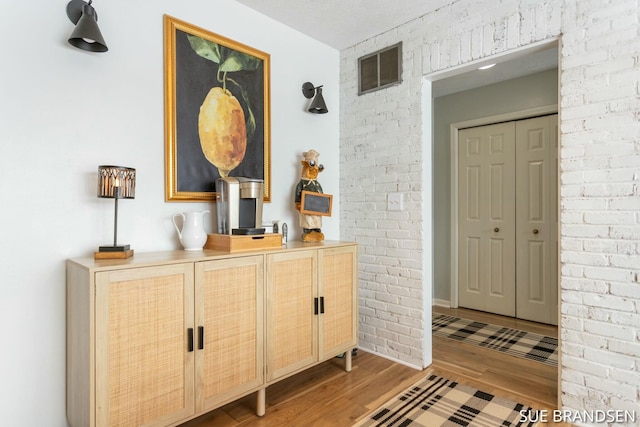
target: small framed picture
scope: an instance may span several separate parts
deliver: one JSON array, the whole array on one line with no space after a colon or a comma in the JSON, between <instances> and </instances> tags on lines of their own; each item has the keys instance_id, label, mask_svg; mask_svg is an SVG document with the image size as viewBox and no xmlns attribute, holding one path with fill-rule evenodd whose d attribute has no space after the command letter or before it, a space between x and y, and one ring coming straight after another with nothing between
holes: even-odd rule
<instances>
[{"instance_id":1,"label":"small framed picture","mask_svg":"<svg viewBox=\"0 0 640 427\"><path fill-rule=\"evenodd\" d=\"M302 191L301 196L300 212L303 214L325 216L331 216L332 208L332 195L307 191Z\"/></svg>"}]
</instances>

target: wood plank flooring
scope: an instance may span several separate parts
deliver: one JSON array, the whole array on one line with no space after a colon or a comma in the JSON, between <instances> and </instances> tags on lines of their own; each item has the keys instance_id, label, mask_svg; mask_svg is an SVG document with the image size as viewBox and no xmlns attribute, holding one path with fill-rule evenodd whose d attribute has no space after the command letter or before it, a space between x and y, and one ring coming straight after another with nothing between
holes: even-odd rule
<instances>
[{"instance_id":1,"label":"wood plank flooring","mask_svg":"<svg viewBox=\"0 0 640 427\"><path fill-rule=\"evenodd\" d=\"M433 373L508 399L514 400L538 409L552 410L556 408L557 396L557 369L541 363L509 356L498 352L434 337L433 342L433 364L423 372L361 350L353 358L351 373L345 373L342 359L333 359L287 379L267 388L266 414L262 417L255 416L255 393L186 423L180 427L235 427L264 426L277 427L322 426L333 427L350 426L428 374ZM434 307L434 312L442 313L557 337L557 327L462 309L451 310ZM564 424L553 424L558 427Z\"/></svg>"},{"instance_id":2,"label":"wood plank flooring","mask_svg":"<svg viewBox=\"0 0 640 427\"><path fill-rule=\"evenodd\" d=\"M541 363L507 355L496 351L455 342L443 338L433 337L433 361L432 368L458 375L468 381L470 385L491 393L527 404L538 409L556 409L557 401L558 368ZM550 336L557 337L557 327L465 309L445 309L434 306L433 313L441 313L483 322Z\"/></svg>"}]
</instances>

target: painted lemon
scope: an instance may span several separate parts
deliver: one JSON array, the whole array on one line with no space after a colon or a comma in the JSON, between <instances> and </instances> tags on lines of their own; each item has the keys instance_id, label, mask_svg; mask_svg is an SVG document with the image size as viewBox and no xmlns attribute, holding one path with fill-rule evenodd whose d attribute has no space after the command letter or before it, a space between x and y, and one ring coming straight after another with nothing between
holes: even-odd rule
<instances>
[{"instance_id":1,"label":"painted lemon","mask_svg":"<svg viewBox=\"0 0 640 427\"><path fill-rule=\"evenodd\" d=\"M246 132L245 116L239 101L233 96L229 90L224 90L220 87L214 87L208 93L200 108L198 124L201 147L207 160L218 168L221 177L225 177L243 161L245 155L247 139Z\"/></svg>"}]
</instances>

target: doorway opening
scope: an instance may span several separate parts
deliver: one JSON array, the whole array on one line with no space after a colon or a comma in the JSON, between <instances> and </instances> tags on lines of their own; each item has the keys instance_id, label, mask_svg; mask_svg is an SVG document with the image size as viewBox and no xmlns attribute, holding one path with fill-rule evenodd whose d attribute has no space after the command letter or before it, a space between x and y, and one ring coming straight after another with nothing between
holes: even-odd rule
<instances>
[{"instance_id":1,"label":"doorway opening","mask_svg":"<svg viewBox=\"0 0 640 427\"><path fill-rule=\"evenodd\" d=\"M425 182L423 215L424 225L424 264L425 278L435 285L431 290L425 288L424 307L425 318L432 318L432 306L457 307L458 300L457 289L450 276L455 267L452 257L452 213L450 200L452 196L450 168L451 145L449 135L458 131L452 125L499 115L513 115L508 120L521 118L522 114L532 116L559 112L558 95L558 38L540 42L512 51L424 76L423 83L423 132L426 148L423 152L423 163L425 167ZM439 134L437 117L442 111L438 103L438 98L513 80L544 73L552 73L555 86L555 99L551 102L544 102L534 95L525 99L519 107L505 111L495 112L491 101L475 100L481 110L478 115L449 120L444 138ZM425 331L425 367L431 363L433 354L431 334ZM477 69L490 63L498 63L491 69L495 74L491 77L483 79ZM459 102L450 109L461 109L467 104ZM447 151L443 162L442 151ZM542 70L535 67L548 65ZM549 66L547 62L550 58L553 64Z\"/></svg>"}]
</instances>

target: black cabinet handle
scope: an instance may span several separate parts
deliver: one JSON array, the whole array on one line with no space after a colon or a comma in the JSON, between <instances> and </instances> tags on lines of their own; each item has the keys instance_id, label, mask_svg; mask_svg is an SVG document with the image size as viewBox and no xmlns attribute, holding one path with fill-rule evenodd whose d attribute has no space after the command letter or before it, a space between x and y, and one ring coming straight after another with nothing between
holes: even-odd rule
<instances>
[{"instance_id":1,"label":"black cabinet handle","mask_svg":"<svg viewBox=\"0 0 640 427\"><path fill-rule=\"evenodd\" d=\"M193 352L194 350L194 332L193 328L188 328L187 333L188 331L188 352Z\"/></svg>"},{"instance_id":2,"label":"black cabinet handle","mask_svg":"<svg viewBox=\"0 0 640 427\"><path fill-rule=\"evenodd\" d=\"M325 312L324 307L324 297L320 297L320 313L323 314Z\"/></svg>"},{"instance_id":3,"label":"black cabinet handle","mask_svg":"<svg viewBox=\"0 0 640 427\"><path fill-rule=\"evenodd\" d=\"M202 350L203 348L204 350L204 328L203 326L199 326L198 329L198 349Z\"/></svg>"},{"instance_id":4,"label":"black cabinet handle","mask_svg":"<svg viewBox=\"0 0 640 427\"><path fill-rule=\"evenodd\" d=\"M314 299L314 314L317 315L318 315L319 309L319 305L318 307L319 302L317 297L315 298Z\"/></svg>"}]
</instances>

